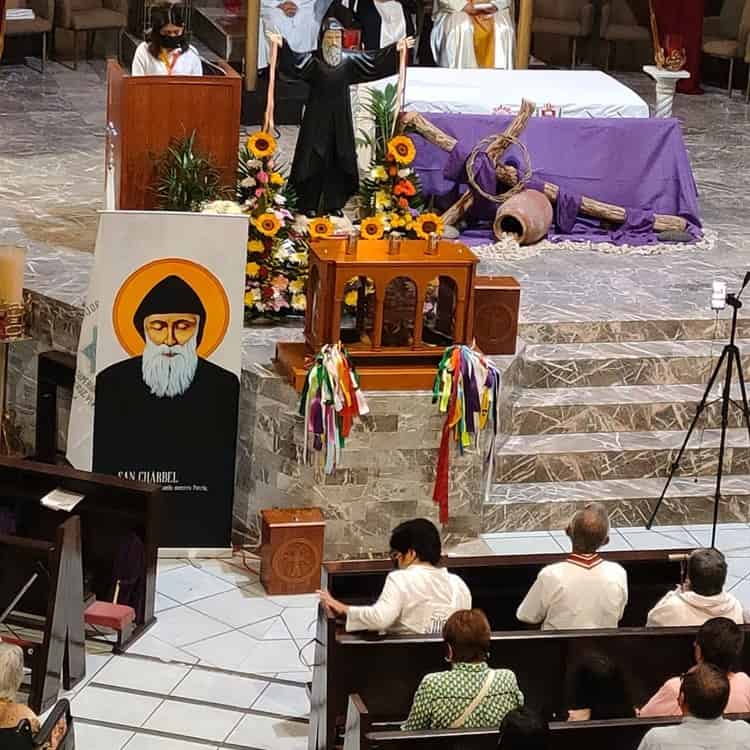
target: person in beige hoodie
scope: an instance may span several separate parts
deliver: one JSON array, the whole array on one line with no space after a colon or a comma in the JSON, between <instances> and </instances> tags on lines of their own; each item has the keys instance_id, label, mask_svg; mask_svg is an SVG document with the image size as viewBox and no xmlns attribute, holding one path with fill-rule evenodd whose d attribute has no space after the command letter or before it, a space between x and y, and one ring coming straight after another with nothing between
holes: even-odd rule
<instances>
[{"instance_id":1,"label":"person in beige hoodie","mask_svg":"<svg viewBox=\"0 0 750 750\"><path fill-rule=\"evenodd\" d=\"M699 626L711 618L725 617L739 624L744 624L743 607L736 597L723 590L727 573L727 565L724 555L716 549L697 549L692 552L688 559L686 581L661 599L648 614L646 626L674 627L679 626Z\"/></svg>"}]
</instances>

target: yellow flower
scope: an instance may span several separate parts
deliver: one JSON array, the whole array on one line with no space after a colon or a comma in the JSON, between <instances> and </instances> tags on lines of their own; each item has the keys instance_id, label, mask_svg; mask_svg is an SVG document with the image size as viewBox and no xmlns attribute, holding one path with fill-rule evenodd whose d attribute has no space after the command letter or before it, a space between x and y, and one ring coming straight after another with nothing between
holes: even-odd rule
<instances>
[{"instance_id":1,"label":"yellow flower","mask_svg":"<svg viewBox=\"0 0 750 750\"><path fill-rule=\"evenodd\" d=\"M334 229L330 220L326 217L317 217L309 221L309 235L314 239L329 238L333 233Z\"/></svg>"},{"instance_id":2,"label":"yellow flower","mask_svg":"<svg viewBox=\"0 0 750 750\"><path fill-rule=\"evenodd\" d=\"M273 172L270 176L270 183L276 186L280 186L284 184L284 178L282 174L278 172Z\"/></svg>"},{"instance_id":3,"label":"yellow flower","mask_svg":"<svg viewBox=\"0 0 750 750\"><path fill-rule=\"evenodd\" d=\"M289 285L289 289L293 294L297 294L303 292L305 287L305 282L300 279L296 279L291 281Z\"/></svg>"},{"instance_id":4,"label":"yellow flower","mask_svg":"<svg viewBox=\"0 0 750 750\"><path fill-rule=\"evenodd\" d=\"M383 190L378 190L375 194L375 206L376 210L381 210L387 208L391 206L391 197L389 193Z\"/></svg>"},{"instance_id":5,"label":"yellow flower","mask_svg":"<svg viewBox=\"0 0 750 750\"><path fill-rule=\"evenodd\" d=\"M367 239L374 239L374 240L382 238L384 231L384 224L381 216L373 216L365 219L361 222L360 229L360 237Z\"/></svg>"},{"instance_id":6,"label":"yellow flower","mask_svg":"<svg viewBox=\"0 0 750 750\"><path fill-rule=\"evenodd\" d=\"M356 306L358 299L358 290L354 289L346 294L344 300L345 305L351 307Z\"/></svg>"},{"instance_id":7,"label":"yellow flower","mask_svg":"<svg viewBox=\"0 0 750 750\"><path fill-rule=\"evenodd\" d=\"M292 306L295 310L304 311L306 308L306 295L301 293L297 294L294 294L291 301Z\"/></svg>"},{"instance_id":8,"label":"yellow flower","mask_svg":"<svg viewBox=\"0 0 750 750\"><path fill-rule=\"evenodd\" d=\"M245 303L247 306L251 306L260 300L261 294L259 289L251 289L245 293L244 298Z\"/></svg>"},{"instance_id":9,"label":"yellow flower","mask_svg":"<svg viewBox=\"0 0 750 750\"><path fill-rule=\"evenodd\" d=\"M295 252L290 257L290 262L300 265L306 265L307 261L307 252Z\"/></svg>"},{"instance_id":10,"label":"yellow flower","mask_svg":"<svg viewBox=\"0 0 750 750\"><path fill-rule=\"evenodd\" d=\"M254 262L246 263L246 275L252 277L256 277L259 272L260 268L259 264Z\"/></svg>"},{"instance_id":11,"label":"yellow flower","mask_svg":"<svg viewBox=\"0 0 750 750\"><path fill-rule=\"evenodd\" d=\"M379 181L387 181L388 177L387 173L383 165L377 165L371 170L370 175L372 179Z\"/></svg>"},{"instance_id":12,"label":"yellow flower","mask_svg":"<svg viewBox=\"0 0 750 750\"><path fill-rule=\"evenodd\" d=\"M389 219L390 224L392 228L396 228L400 226L404 223L402 218L399 214L394 212L390 214Z\"/></svg>"},{"instance_id":13,"label":"yellow flower","mask_svg":"<svg viewBox=\"0 0 750 750\"><path fill-rule=\"evenodd\" d=\"M258 231L264 235L270 237L275 236L281 227L281 224L279 220L274 214L268 213L264 213L253 219L253 222Z\"/></svg>"},{"instance_id":14,"label":"yellow flower","mask_svg":"<svg viewBox=\"0 0 750 750\"><path fill-rule=\"evenodd\" d=\"M272 134L262 131L258 131L249 136L246 142L247 149L257 158L262 158L271 156L276 151L276 140Z\"/></svg>"},{"instance_id":15,"label":"yellow flower","mask_svg":"<svg viewBox=\"0 0 750 750\"><path fill-rule=\"evenodd\" d=\"M247 250L252 253L259 252L263 252L264 248L263 243L259 240L250 240L247 244Z\"/></svg>"},{"instance_id":16,"label":"yellow flower","mask_svg":"<svg viewBox=\"0 0 750 750\"><path fill-rule=\"evenodd\" d=\"M436 213L426 213L417 217L413 222L412 227L420 239L428 239L430 234L442 235L444 227L442 219Z\"/></svg>"},{"instance_id":17,"label":"yellow flower","mask_svg":"<svg viewBox=\"0 0 750 750\"><path fill-rule=\"evenodd\" d=\"M391 139L387 145L387 155L398 163L404 165L410 164L414 159L416 155L416 149L411 139L407 136L403 135L399 135Z\"/></svg>"}]
</instances>

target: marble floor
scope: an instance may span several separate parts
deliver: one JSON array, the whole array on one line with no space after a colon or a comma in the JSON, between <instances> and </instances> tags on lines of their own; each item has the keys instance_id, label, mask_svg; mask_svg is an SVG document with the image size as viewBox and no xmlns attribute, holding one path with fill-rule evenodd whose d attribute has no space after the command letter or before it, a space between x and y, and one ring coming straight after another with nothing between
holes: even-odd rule
<instances>
[{"instance_id":1,"label":"marble floor","mask_svg":"<svg viewBox=\"0 0 750 750\"><path fill-rule=\"evenodd\" d=\"M84 750L304 750L307 740L313 632L317 604L314 596L266 596L255 575L236 557L230 560L160 560L157 584L157 623L122 656L103 653L101 645L89 643L86 680L68 695L76 722L77 746ZM643 528L612 529L608 550L688 548L710 544L710 525L663 526L649 532ZM450 554L505 554L556 553L570 549L563 531L489 534L453 549ZM750 524L721 524L716 545L727 555L729 567L727 587L750 609Z\"/></svg>"},{"instance_id":2,"label":"marble floor","mask_svg":"<svg viewBox=\"0 0 750 750\"><path fill-rule=\"evenodd\" d=\"M674 115L681 119L698 186L705 225L718 232L719 240L710 252L681 248L656 256L607 255L589 251L558 251L484 270L513 274L523 283L522 314L523 321L620 320L710 317L708 303L712 278L726 279L732 288L747 267L745 249L746 196L750 190L750 109L738 91L730 101L722 91L714 90L701 97L676 96ZM0 65L0 243L18 242L27 246L39 269L34 283L69 292L72 302L82 302L89 265L74 255L93 251L97 221L95 212L102 206L105 88L103 61L82 64L77 73L52 62L45 77L28 66ZM653 83L643 74L627 74L619 76L653 105ZM295 136L294 129L285 127L281 141L283 155L289 158Z\"/></svg>"}]
</instances>

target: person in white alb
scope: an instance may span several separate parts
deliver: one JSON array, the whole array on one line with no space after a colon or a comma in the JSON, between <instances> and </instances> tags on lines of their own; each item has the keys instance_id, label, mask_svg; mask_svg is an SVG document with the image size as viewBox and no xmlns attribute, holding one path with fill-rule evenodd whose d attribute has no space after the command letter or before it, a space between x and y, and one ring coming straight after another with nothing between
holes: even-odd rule
<instances>
[{"instance_id":1,"label":"person in white alb","mask_svg":"<svg viewBox=\"0 0 750 750\"><path fill-rule=\"evenodd\" d=\"M677 725L653 728L646 733L637 750L750 750L750 725L742 720L733 721L722 718L730 695L730 686L726 673L712 664L704 663L693 668L683 677L678 700L683 718L681 723Z\"/></svg>"},{"instance_id":2,"label":"person in white alb","mask_svg":"<svg viewBox=\"0 0 750 750\"><path fill-rule=\"evenodd\" d=\"M390 543L392 561L398 569L388 574L382 591L377 601L371 606L348 605L337 600L326 591L318 591L321 601L329 613L338 616L346 616L346 631L350 632L364 630L405 634L440 634L447 619L457 610L471 609L471 594L461 578L438 566L441 556L441 540L436 526L426 519L414 519L401 524L392 532Z\"/></svg>"},{"instance_id":3,"label":"person in white alb","mask_svg":"<svg viewBox=\"0 0 750 750\"><path fill-rule=\"evenodd\" d=\"M263 69L269 65L269 49L266 34L270 32L279 34L293 51L300 52L307 52L317 49L322 18L327 7L314 0L261 0L260 13L260 25L258 39L258 68Z\"/></svg>"},{"instance_id":4,"label":"person in white alb","mask_svg":"<svg viewBox=\"0 0 750 750\"><path fill-rule=\"evenodd\" d=\"M736 597L723 590L727 574L727 565L724 555L716 549L696 549L690 555L687 562L687 574L685 582L664 596L649 613L647 619L647 626L675 627L680 626L700 626L709 619L716 617L726 617L739 624L743 624L744 618L742 605Z\"/></svg>"},{"instance_id":5,"label":"person in white alb","mask_svg":"<svg viewBox=\"0 0 750 750\"><path fill-rule=\"evenodd\" d=\"M572 544L572 552L565 561L549 565L542 569L517 611L516 617L522 622L538 625L548 630L577 629L617 628L627 602L628 592L626 571L619 564L601 559L598 550L609 542L609 520L605 507L595 502L574 515L566 530Z\"/></svg>"},{"instance_id":6,"label":"person in white alb","mask_svg":"<svg viewBox=\"0 0 750 750\"><path fill-rule=\"evenodd\" d=\"M144 41L136 48L131 69L133 76L199 76L203 74L201 59L193 46L189 45L185 35L184 8L178 5L165 4L154 6L151 11L151 29L148 41Z\"/></svg>"},{"instance_id":7,"label":"person in white alb","mask_svg":"<svg viewBox=\"0 0 750 750\"><path fill-rule=\"evenodd\" d=\"M515 26L512 18L512 0L433 0L433 26L431 34L431 44L433 55L438 66L450 68L489 68L512 69L515 41Z\"/></svg>"}]
</instances>

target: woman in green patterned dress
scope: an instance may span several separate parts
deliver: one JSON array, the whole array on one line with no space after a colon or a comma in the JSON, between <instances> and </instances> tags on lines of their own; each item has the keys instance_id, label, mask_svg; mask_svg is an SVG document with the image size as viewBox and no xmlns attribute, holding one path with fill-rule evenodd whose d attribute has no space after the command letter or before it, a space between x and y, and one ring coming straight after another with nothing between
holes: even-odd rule
<instances>
[{"instance_id":1,"label":"woman in green patterned dress","mask_svg":"<svg viewBox=\"0 0 750 750\"><path fill-rule=\"evenodd\" d=\"M457 728L483 728L498 727L507 713L523 705L524 697L518 686L515 674L507 669L491 670L487 664L491 631L486 616L480 609L458 611L451 615L444 626L443 635L447 650L446 660L451 664L450 670L428 674L423 679L416 693L408 719L402 726L403 730Z\"/></svg>"}]
</instances>

